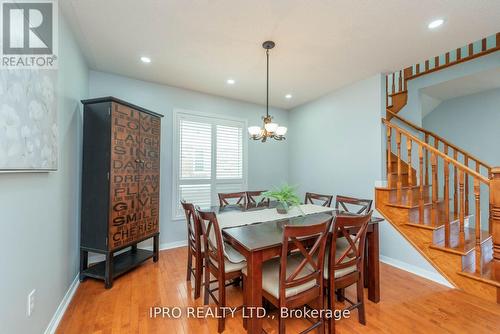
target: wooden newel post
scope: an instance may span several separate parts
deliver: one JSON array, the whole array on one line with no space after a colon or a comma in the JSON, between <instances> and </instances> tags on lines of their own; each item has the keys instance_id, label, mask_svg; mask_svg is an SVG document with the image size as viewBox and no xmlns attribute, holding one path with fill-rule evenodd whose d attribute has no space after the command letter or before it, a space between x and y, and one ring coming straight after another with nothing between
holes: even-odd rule
<instances>
[{"instance_id":1,"label":"wooden newel post","mask_svg":"<svg viewBox=\"0 0 500 334\"><path fill-rule=\"evenodd\" d=\"M493 255L495 260L500 261L500 167L495 167L491 169L490 192L490 215L491 225L492 229L490 233L492 234L493 238Z\"/></svg>"}]
</instances>

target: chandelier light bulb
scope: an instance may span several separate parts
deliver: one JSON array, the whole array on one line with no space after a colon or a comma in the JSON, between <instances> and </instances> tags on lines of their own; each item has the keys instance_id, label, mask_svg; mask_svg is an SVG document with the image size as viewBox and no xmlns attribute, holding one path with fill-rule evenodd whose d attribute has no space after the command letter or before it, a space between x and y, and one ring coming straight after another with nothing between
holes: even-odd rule
<instances>
[{"instance_id":1,"label":"chandelier light bulb","mask_svg":"<svg viewBox=\"0 0 500 334\"><path fill-rule=\"evenodd\" d=\"M261 134L262 130L259 126L250 126L248 129L248 131L251 137L252 136L259 136Z\"/></svg>"},{"instance_id":2,"label":"chandelier light bulb","mask_svg":"<svg viewBox=\"0 0 500 334\"><path fill-rule=\"evenodd\" d=\"M284 136L285 135L287 131L287 127L281 126L279 126L276 130L276 135L280 136Z\"/></svg>"},{"instance_id":3,"label":"chandelier light bulb","mask_svg":"<svg viewBox=\"0 0 500 334\"><path fill-rule=\"evenodd\" d=\"M270 133L275 133L277 129L280 126L276 123L272 123L273 122L269 123L266 123L265 126L266 131Z\"/></svg>"}]
</instances>

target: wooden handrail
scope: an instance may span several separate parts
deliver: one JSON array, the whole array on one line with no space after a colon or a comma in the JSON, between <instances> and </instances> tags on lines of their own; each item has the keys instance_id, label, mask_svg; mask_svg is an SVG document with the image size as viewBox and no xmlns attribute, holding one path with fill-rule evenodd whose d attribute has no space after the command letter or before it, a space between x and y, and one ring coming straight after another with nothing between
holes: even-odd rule
<instances>
[{"instance_id":1,"label":"wooden handrail","mask_svg":"<svg viewBox=\"0 0 500 334\"><path fill-rule=\"evenodd\" d=\"M401 121L407 125L417 130L435 138L439 141L443 143L454 150L460 152L464 157L468 157L469 159L474 161L488 170L488 173L490 173L492 167L487 164L464 150L451 143L442 137L411 122L403 118L397 114L392 112L391 110L387 109L387 111L392 117L397 119Z\"/></svg>"},{"instance_id":2,"label":"wooden handrail","mask_svg":"<svg viewBox=\"0 0 500 334\"><path fill-rule=\"evenodd\" d=\"M490 180L467 166L452 158L440 151L436 148L424 142L417 137L413 135L409 132L397 126L382 118L382 121L387 127L392 128L403 134L414 142L423 147L429 151L437 156L441 157L443 160L452 164L458 169L466 174L470 175L485 184L489 186Z\"/></svg>"}]
</instances>

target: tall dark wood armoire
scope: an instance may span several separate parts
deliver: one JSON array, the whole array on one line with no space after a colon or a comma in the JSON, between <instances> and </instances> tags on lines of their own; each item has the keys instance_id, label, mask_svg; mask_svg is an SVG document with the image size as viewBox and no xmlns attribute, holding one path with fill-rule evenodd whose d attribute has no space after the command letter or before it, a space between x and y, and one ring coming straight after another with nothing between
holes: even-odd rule
<instances>
[{"instance_id":1,"label":"tall dark wood armoire","mask_svg":"<svg viewBox=\"0 0 500 334\"><path fill-rule=\"evenodd\" d=\"M105 280L105 288L112 288L113 279L151 258L156 262L159 255L159 215L161 115L137 106L112 97L82 100L84 107L83 142L82 193L81 206L80 267L80 280L89 277ZM106 260L88 266L88 252L104 254ZM137 243L153 237L153 250L137 249Z\"/></svg>"}]
</instances>

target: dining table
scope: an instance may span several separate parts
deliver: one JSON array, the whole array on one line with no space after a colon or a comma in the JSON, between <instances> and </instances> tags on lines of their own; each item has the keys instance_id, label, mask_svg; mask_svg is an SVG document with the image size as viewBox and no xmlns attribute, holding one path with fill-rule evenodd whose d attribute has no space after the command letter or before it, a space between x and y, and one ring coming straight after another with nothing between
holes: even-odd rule
<instances>
[{"instance_id":1,"label":"dining table","mask_svg":"<svg viewBox=\"0 0 500 334\"><path fill-rule=\"evenodd\" d=\"M275 210L275 203L271 202L264 206L250 205L233 205L222 207L214 207L210 209L217 214L219 222L223 221L221 232L225 242L231 245L247 262L247 284L245 288L247 305L243 305L251 310L262 307L262 266L264 262L274 257L281 255L283 239L283 229L285 225L311 225L318 224L339 215L355 215L355 214L324 207L307 205L302 208L300 214L284 216ZM366 241L366 258L364 262L364 267L365 276L364 283L368 291L368 299L377 304L380 300L379 251L379 222L384 220L373 216L368 225ZM247 333L262 333L262 317L248 317ZM356 230L352 229L348 233L355 234Z\"/></svg>"}]
</instances>

